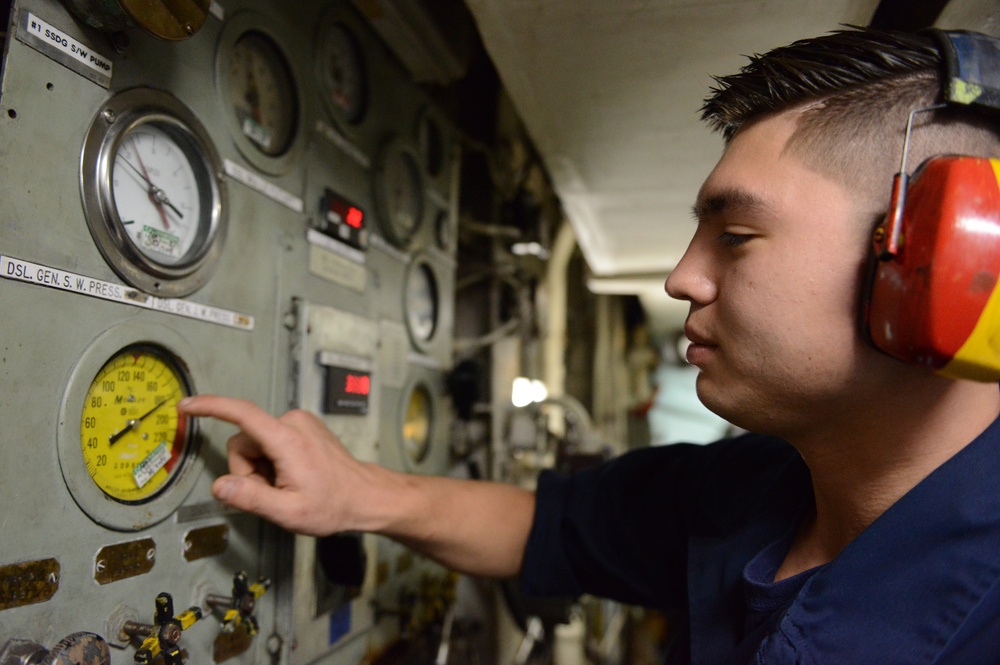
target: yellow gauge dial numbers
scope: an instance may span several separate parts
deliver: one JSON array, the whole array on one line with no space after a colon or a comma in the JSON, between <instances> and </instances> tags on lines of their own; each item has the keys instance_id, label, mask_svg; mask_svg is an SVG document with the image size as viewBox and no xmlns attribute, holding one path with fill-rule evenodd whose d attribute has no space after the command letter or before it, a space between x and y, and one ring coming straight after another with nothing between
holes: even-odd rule
<instances>
[{"instance_id":1,"label":"yellow gauge dial numbers","mask_svg":"<svg viewBox=\"0 0 1000 665\"><path fill-rule=\"evenodd\" d=\"M167 487L179 472L190 447L190 422L177 413L176 404L192 391L178 363L156 346L132 345L118 352L101 368L87 390L81 416L81 449L88 473L104 493L122 503L139 503L149 499Z\"/></svg>"}]
</instances>

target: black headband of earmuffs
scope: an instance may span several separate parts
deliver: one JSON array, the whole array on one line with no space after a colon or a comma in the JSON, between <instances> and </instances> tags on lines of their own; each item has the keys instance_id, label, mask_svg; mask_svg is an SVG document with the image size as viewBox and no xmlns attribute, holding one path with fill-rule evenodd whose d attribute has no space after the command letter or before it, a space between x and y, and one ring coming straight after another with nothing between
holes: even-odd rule
<instances>
[{"instance_id":1,"label":"black headband of earmuffs","mask_svg":"<svg viewBox=\"0 0 1000 665\"><path fill-rule=\"evenodd\" d=\"M979 107L994 111L1000 111L1000 40L980 33L964 31L946 31L934 29L928 31L937 41L944 61L946 78L943 89L944 98L948 103Z\"/></svg>"}]
</instances>

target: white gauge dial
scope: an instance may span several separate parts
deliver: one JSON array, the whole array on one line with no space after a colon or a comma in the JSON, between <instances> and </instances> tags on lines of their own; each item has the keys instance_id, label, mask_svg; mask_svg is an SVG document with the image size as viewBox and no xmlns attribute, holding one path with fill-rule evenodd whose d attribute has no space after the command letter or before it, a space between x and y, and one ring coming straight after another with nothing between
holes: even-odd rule
<instances>
[{"instance_id":1,"label":"white gauge dial","mask_svg":"<svg viewBox=\"0 0 1000 665\"><path fill-rule=\"evenodd\" d=\"M354 35L342 24L334 24L321 34L318 47L319 53L319 80L324 102L335 117L350 123L358 123L365 113L367 99L367 88L363 55Z\"/></svg>"},{"instance_id":2,"label":"white gauge dial","mask_svg":"<svg viewBox=\"0 0 1000 665\"><path fill-rule=\"evenodd\" d=\"M401 152L395 154L385 166L384 185L389 206L390 223L400 237L407 238L412 235L420 219L422 208L422 183L419 170L409 153Z\"/></svg>"},{"instance_id":3,"label":"white gauge dial","mask_svg":"<svg viewBox=\"0 0 1000 665\"><path fill-rule=\"evenodd\" d=\"M243 133L266 155L273 157L285 153L295 135L297 112L296 94L289 68L280 50L267 36L255 31L249 31L239 38L234 45L229 67L228 82L230 101Z\"/></svg>"},{"instance_id":4,"label":"white gauge dial","mask_svg":"<svg viewBox=\"0 0 1000 665\"><path fill-rule=\"evenodd\" d=\"M378 215L385 237L398 247L407 248L420 225L424 211L424 175L418 164L416 152L397 139L391 139L382 149L375 174L375 202Z\"/></svg>"},{"instance_id":5,"label":"white gauge dial","mask_svg":"<svg viewBox=\"0 0 1000 665\"><path fill-rule=\"evenodd\" d=\"M166 131L147 122L125 133L115 158L112 174L112 189L116 210L127 235L140 251L152 260L167 264L175 264L184 260L198 235L202 215L200 189L198 177L186 152Z\"/></svg>"},{"instance_id":6,"label":"white gauge dial","mask_svg":"<svg viewBox=\"0 0 1000 665\"><path fill-rule=\"evenodd\" d=\"M410 271L406 289L405 307L407 324L413 340L419 345L426 343L433 337L437 326L439 307L439 301L437 285L431 267L427 264L422 262Z\"/></svg>"}]
</instances>

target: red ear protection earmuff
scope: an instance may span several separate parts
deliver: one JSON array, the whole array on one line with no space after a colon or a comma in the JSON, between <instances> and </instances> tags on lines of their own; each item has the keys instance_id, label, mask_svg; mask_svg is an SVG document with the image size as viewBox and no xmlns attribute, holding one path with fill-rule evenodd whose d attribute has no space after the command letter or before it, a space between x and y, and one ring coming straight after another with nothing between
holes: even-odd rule
<instances>
[{"instance_id":1,"label":"red ear protection earmuff","mask_svg":"<svg viewBox=\"0 0 1000 665\"><path fill-rule=\"evenodd\" d=\"M874 234L876 265L865 310L867 333L877 348L894 357L926 367L950 377L994 382L1000 380L1000 160L965 156L945 156L929 159L909 178L904 168L913 115L938 108L914 110L908 121L901 169L895 178L889 212ZM937 32L949 73L945 93L947 104L977 105L1000 111L1000 41L980 34L963 32Z\"/></svg>"}]
</instances>

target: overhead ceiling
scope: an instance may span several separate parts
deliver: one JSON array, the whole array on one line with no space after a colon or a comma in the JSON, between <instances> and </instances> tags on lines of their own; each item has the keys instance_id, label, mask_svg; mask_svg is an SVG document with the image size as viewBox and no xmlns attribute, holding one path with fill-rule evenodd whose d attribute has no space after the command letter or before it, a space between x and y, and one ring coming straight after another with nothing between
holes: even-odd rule
<instances>
[{"instance_id":1,"label":"overhead ceiling","mask_svg":"<svg viewBox=\"0 0 1000 665\"><path fill-rule=\"evenodd\" d=\"M687 311L686 304L670 300L662 291L663 280L680 258L694 230L690 209L700 185L720 155L723 143L699 121L699 107L713 83L711 76L735 73L746 61L746 55L763 52L800 38L818 35L846 24L867 25L873 18L879 0L466 0L487 51L544 162L592 273L592 289L639 295L655 330L679 328ZM995 15L997 0L953 0L956 28L970 16Z\"/></svg>"}]
</instances>

